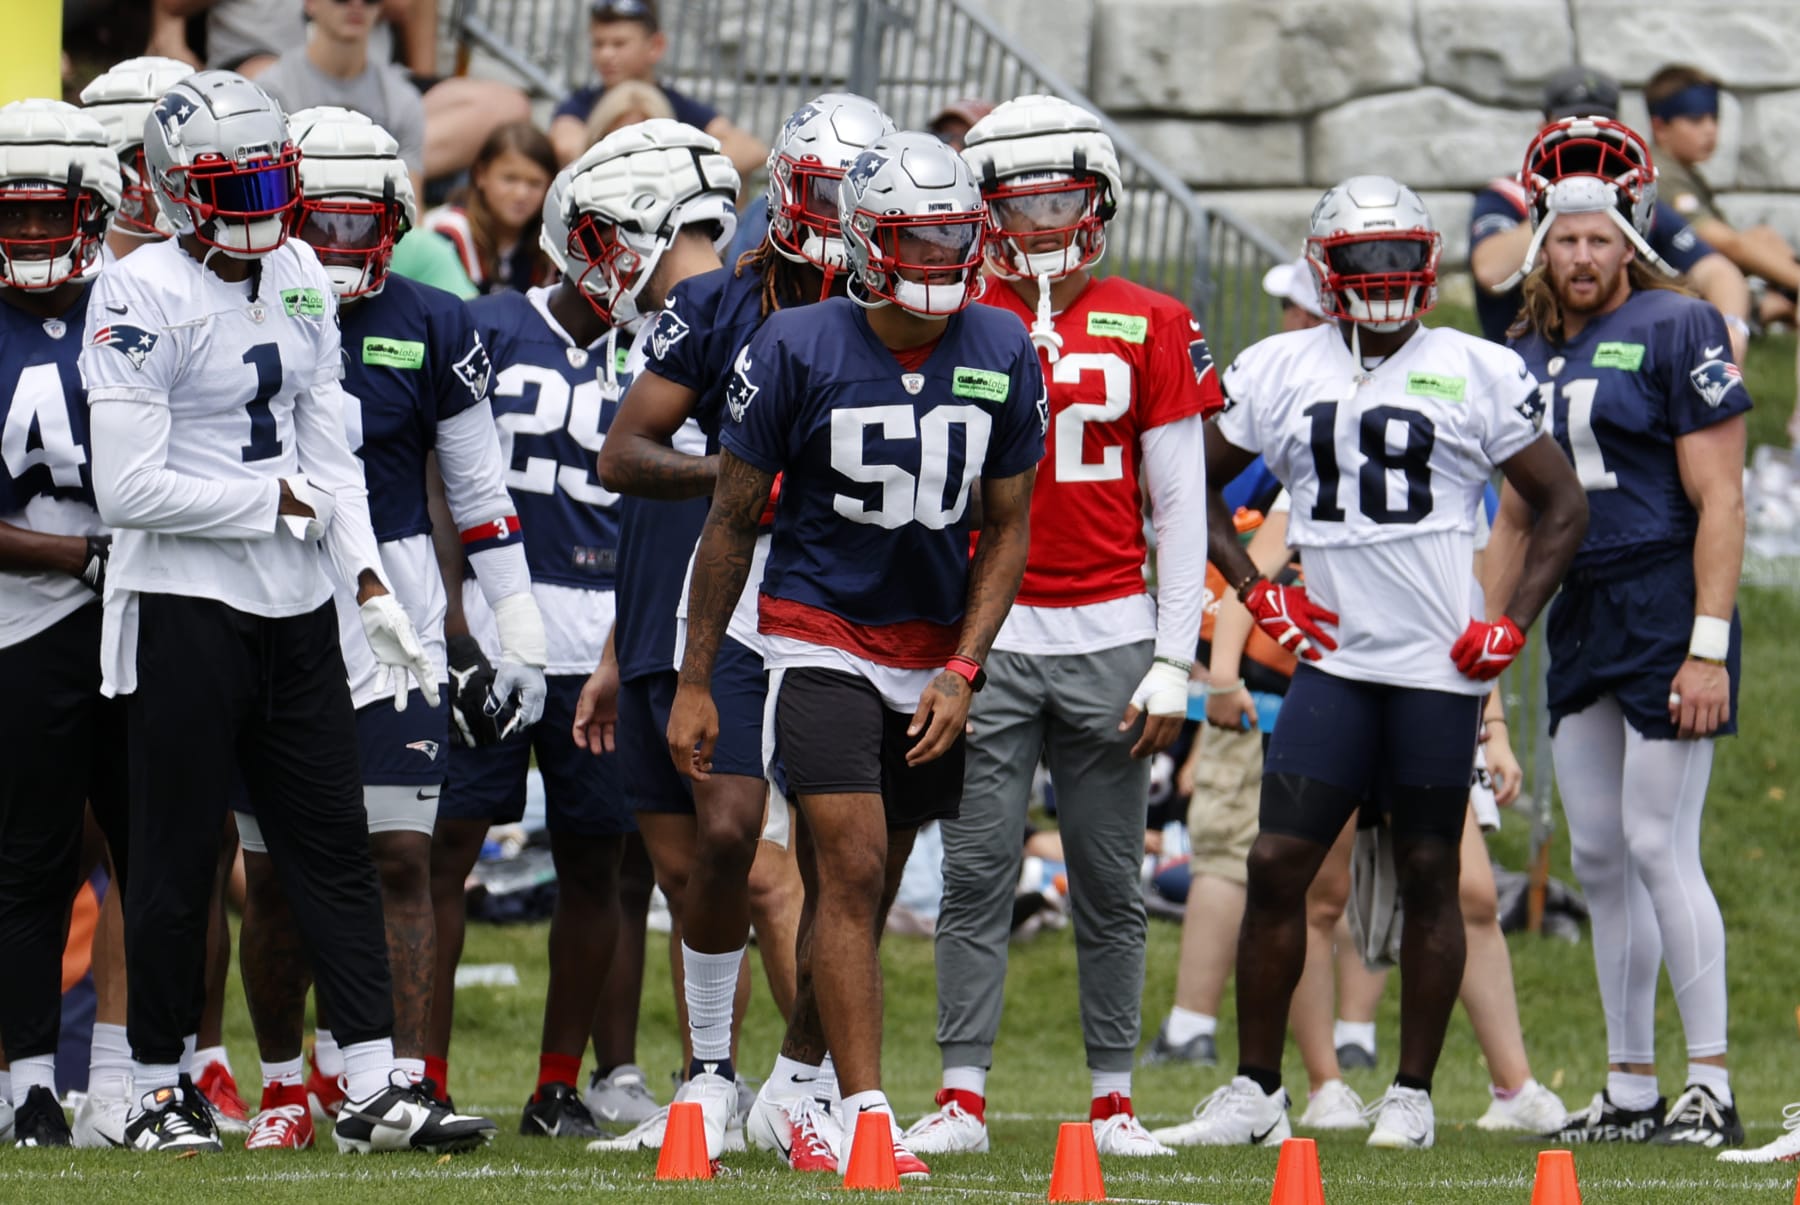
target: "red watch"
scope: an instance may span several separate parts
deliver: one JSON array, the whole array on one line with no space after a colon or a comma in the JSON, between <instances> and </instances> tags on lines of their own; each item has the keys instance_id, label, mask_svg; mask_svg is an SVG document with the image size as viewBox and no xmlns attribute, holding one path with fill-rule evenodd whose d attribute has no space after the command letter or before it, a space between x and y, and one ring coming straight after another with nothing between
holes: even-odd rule
<instances>
[{"instance_id":1,"label":"red watch","mask_svg":"<svg viewBox=\"0 0 1800 1205\"><path fill-rule=\"evenodd\" d=\"M945 670L962 678L969 684L972 692L980 692L987 683L987 675L982 665L974 659L960 655L953 655L946 661Z\"/></svg>"}]
</instances>

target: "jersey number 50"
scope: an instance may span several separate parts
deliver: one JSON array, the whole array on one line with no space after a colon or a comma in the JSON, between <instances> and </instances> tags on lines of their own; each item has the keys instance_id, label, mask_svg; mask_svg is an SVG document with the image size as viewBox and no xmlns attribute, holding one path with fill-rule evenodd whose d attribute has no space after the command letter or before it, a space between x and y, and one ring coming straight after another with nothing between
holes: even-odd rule
<instances>
[{"instance_id":1,"label":"jersey number 50","mask_svg":"<svg viewBox=\"0 0 1800 1205\"><path fill-rule=\"evenodd\" d=\"M833 411L831 426L831 467L850 481L880 485L879 499L873 507L863 499L836 493L832 504L837 514L851 521L893 529L914 521L938 531L960 520L966 510L970 488L984 461L993 422L989 413L973 405L941 405L916 418L913 406L897 404ZM916 477L901 465L865 463L867 433L871 427L889 442L918 439L920 471ZM960 427L964 435L954 492L945 493L953 467L953 429Z\"/></svg>"}]
</instances>

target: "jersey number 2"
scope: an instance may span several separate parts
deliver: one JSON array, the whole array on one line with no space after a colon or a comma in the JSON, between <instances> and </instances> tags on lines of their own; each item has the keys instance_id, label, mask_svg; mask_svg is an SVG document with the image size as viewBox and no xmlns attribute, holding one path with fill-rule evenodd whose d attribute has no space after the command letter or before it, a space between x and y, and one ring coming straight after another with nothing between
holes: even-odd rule
<instances>
[{"instance_id":1,"label":"jersey number 2","mask_svg":"<svg viewBox=\"0 0 1800 1205\"><path fill-rule=\"evenodd\" d=\"M1424 519L1433 509L1430 461L1436 434L1431 418L1419 412L1396 406L1376 406L1364 412L1358 427L1358 447L1364 461L1358 475L1359 510L1371 521L1381 524L1412 524ZM1303 412L1311 419L1310 444L1319 489L1310 517L1319 522L1343 522L1347 516L1339 501L1341 479L1335 433L1339 402L1317 402ZM1401 472L1405 488L1405 504L1397 509L1389 504L1389 472ZM1389 446L1390 430L1395 423L1404 425L1404 444L1397 451Z\"/></svg>"},{"instance_id":2,"label":"jersey number 2","mask_svg":"<svg viewBox=\"0 0 1800 1205\"><path fill-rule=\"evenodd\" d=\"M244 351L242 360L254 368L257 379L256 392L247 406L250 422L250 441L240 450L245 463L271 459L281 455L282 447L276 421L271 409L271 403L282 387L283 373L279 346L272 343L252 346Z\"/></svg>"}]
</instances>

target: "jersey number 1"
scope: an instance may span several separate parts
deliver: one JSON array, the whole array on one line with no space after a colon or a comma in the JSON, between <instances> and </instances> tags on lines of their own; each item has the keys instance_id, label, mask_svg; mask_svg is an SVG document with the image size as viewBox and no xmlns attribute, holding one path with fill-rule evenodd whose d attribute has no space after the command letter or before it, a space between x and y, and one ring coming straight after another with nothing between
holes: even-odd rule
<instances>
[{"instance_id":1,"label":"jersey number 1","mask_svg":"<svg viewBox=\"0 0 1800 1205\"><path fill-rule=\"evenodd\" d=\"M1435 426L1427 415L1403 407L1378 405L1362 413L1357 440L1363 463L1358 475L1359 510L1377 524L1409 524L1419 522L1433 510L1430 458L1435 442ZM1339 402L1317 402L1303 412L1311 419L1310 446L1319 488L1310 518L1319 522L1343 522L1347 516L1339 501L1341 479L1335 433ZM1402 473L1405 487L1405 505L1397 509L1389 505L1389 472ZM1394 423L1405 425L1404 445L1396 451L1389 446L1389 430Z\"/></svg>"},{"instance_id":2,"label":"jersey number 1","mask_svg":"<svg viewBox=\"0 0 1800 1205\"><path fill-rule=\"evenodd\" d=\"M271 402L281 389L283 377L279 346L272 343L253 346L245 350L241 359L255 369L257 380L256 392L247 406L250 419L250 441L240 450L245 463L270 459L282 455L282 446L275 418L271 409Z\"/></svg>"}]
</instances>

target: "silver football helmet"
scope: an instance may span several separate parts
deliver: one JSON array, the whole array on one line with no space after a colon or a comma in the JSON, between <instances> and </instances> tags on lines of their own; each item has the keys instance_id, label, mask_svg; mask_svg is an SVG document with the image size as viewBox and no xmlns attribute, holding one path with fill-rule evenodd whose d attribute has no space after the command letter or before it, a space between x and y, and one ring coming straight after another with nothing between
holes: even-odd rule
<instances>
[{"instance_id":1,"label":"silver football helmet","mask_svg":"<svg viewBox=\"0 0 1800 1205\"><path fill-rule=\"evenodd\" d=\"M27 99L0 106L0 286L35 292L53 289L67 282L88 279L100 270L100 246L110 218L120 201L121 175L102 125L81 110L58 100Z\"/></svg>"},{"instance_id":2,"label":"silver football helmet","mask_svg":"<svg viewBox=\"0 0 1800 1205\"><path fill-rule=\"evenodd\" d=\"M1317 282L1322 311L1329 317L1353 323L1372 332L1394 332L1432 308L1437 300L1437 266L1442 242L1422 201L1414 191L1388 176L1354 176L1326 191L1314 208L1304 254Z\"/></svg>"},{"instance_id":3,"label":"silver football helmet","mask_svg":"<svg viewBox=\"0 0 1800 1205\"><path fill-rule=\"evenodd\" d=\"M257 258L278 248L287 238L289 218L299 199L298 168L299 154L288 133L285 115L277 102L251 81L231 71L207 70L178 82L159 100L144 124L145 161L158 204L177 235L192 234L203 244L235 258Z\"/></svg>"},{"instance_id":4,"label":"silver football helmet","mask_svg":"<svg viewBox=\"0 0 1800 1205\"><path fill-rule=\"evenodd\" d=\"M106 130L114 152L120 162L123 179L122 201L113 219L115 230L143 239L170 237L174 232L154 200L145 169L143 146L145 123L156 103L172 86L194 73L192 66L179 60L155 56L142 56L121 61L90 82L80 93L83 109L98 120Z\"/></svg>"},{"instance_id":5,"label":"silver football helmet","mask_svg":"<svg viewBox=\"0 0 1800 1205\"><path fill-rule=\"evenodd\" d=\"M1099 262L1105 251L1105 224L1115 213L1124 188L1116 150L1096 115L1057 96L1026 95L1002 103L967 132L963 154L989 203L991 236L987 249L990 269L1003 278L1060 278ZM1055 243L1052 249L1033 251L1026 248Z\"/></svg>"},{"instance_id":6,"label":"silver football helmet","mask_svg":"<svg viewBox=\"0 0 1800 1205\"><path fill-rule=\"evenodd\" d=\"M852 299L869 308L892 304L923 317L944 318L965 308L981 292L986 206L971 171L958 153L931 134L908 131L885 137L857 156L845 172L838 204Z\"/></svg>"},{"instance_id":7,"label":"silver football helmet","mask_svg":"<svg viewBox=\"0 0 1800 1205\"><path fill-rule=\"evenodd\" d=\"M643 317L636 301L684 226L706 224L716 250L727 248L736 230L735 196L740 185L738 174L713 137L673 119L653 119L621 128L594 145L556 177L546 198L539 245L609 325L630 326Z\"/></svg>"},{"instance_id":8,"label":"silver football helmet","mask_svg":"<svg viewBox=\"0 0 1800 1205\"><path fill-rule=\"evenodd\" d=\"M793 262L810 264L825 271L827 279L845 268L845 250L838 223L840 185L846 168L863 150L897 130L893 120L874 102L852 92L827 92L807 102L788 117L769 152L767 196L768 238L777 252Z\"/></svg>"},{"instance_id":9,"label":"silver football helmet","mask_svg":"<svg viewBox=\"0 0 1800 1205\"><path fill-rule=\"evenodd\" d=\"M290 136L299 150L302 193L294 233L314 247L338 297L347 299L379 293L385 283L395 244L416 219L416 204L409 172L400 155L396 138L363 114L339 107L321 106L296 112L289 119Z\"/></svg>"}]
</instances>

